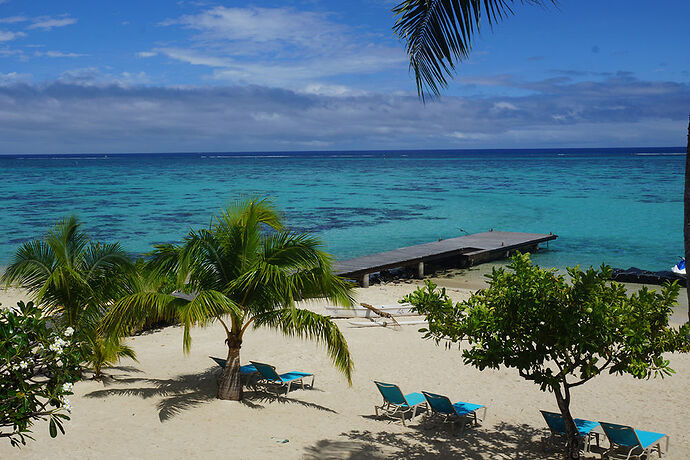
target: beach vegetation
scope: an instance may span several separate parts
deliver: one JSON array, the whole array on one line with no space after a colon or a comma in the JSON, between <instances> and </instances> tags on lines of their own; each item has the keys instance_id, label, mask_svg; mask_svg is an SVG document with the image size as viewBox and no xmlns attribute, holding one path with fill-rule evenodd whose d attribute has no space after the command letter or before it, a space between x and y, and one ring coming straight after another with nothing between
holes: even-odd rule
<instances>
[{"instance_id":1,"label":"beach vegetation","mask_svg":"<svg viewBox=\"0 0 690 460\"><path fill-rule=\"evenodd\" d=\"M494 268L488 278L489 286L474 293L467 301L452 303L445 291L429 281L404 299L428 319L428 329L422 329L424 337L447 346L460 346L464 363L481 369L515 368L521 377L535 383L543 391L552 391L565 422L567 435L565 458L580 458L578 435L570 410L572 388L580 386L602 373L625 374L641 379L674 374L666 353L690 351L690 324L675 329L668 323L679 292L678 284L667 284L658 291L642 288L629 296L624 285L609 281L611 268L581 270L577 267L567 269L568 276L532 264L528 254L513 256L507 268Z\"/></svg>"},{"instance_id":2,"label":"beach vegetation","mask_svg":"<svg viewBox=\"0 0 690 460\"><path fill-rule=\"evenodd\" d=\"M217 323L224 329L227 361L219 381L217 395L219 399L239 400L243 397L240 375L240 352L245 333L251 328L266 327L275 329L287 335L315 340L324 344L335 366L350 380L353 364L346 341L336 324L327 317L296 306L296 302L309 299L324 298L340 305L352 305L351 284L333 274L331 256L324 251L319 240L310 234L292 231L286 228L280 215L270 200L258 197L245 197L237 200L212 219L207 228L190 231L180 244L162 244L155 247L149 262L154 271L161 274L175 273L177 292L139 292L123 297L108 312L103 324L104 330L116 336L130 333L154 321L169 321L183 326L183 351L188 352L192 344L191 327Z\"/></svg>"},{"instance_id":3,"label":"beach vegetation","mask_svg":"<svg viewBox=\"0 0 690 460\"><path fill-rule=\"evenodd\" d=\"M56 322L31 302L25 303L20 301L14 309L0 309L0 438L7 438L13 446L25 445L28 439L33 439L31 435L33 424L39 420L49 420L49 433L54 438L58 432L65 433L63 422L68 419L71 408L68 396L72 394L72 385L79 377L81 356L79 347L74 343L74 329L70 327L63 328L56 326Z\"/></svg>"},{"instance_id":4,"label":"beach vegetation","mask_svg":"<svg viewBox=\"0 0 690 460\"><path fill-rule=\"evenodd\" d=\"M103 366L113 364L123 357L135 358L133 350L124 344L121 336L104 335L99 327L100 322L109 306L126 293L126 287L135 267L118 243L104 244L93 241L81 227L81 222L74 216L60 220L52 227L44 238L28 241L18 248L10 264L2 276L2 282L7 286L13 286L26 290L32 297L33 302L41 307L45 314L51 316L58 327L74 329L74 342L79 346L84 361L94 373L94 378L100 378Z\"/></svg>"}]
</instances>

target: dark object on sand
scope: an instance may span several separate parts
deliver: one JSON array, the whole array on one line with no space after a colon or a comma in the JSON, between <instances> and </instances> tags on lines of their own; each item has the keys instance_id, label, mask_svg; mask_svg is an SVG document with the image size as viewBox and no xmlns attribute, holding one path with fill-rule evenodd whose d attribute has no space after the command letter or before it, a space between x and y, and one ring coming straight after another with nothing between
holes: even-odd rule
<instances>
[{"instance_id":1,"label":"dark object on sand","mask_svg":"<svg viewBox=\"0 0 690 460\"><path fill-rule=\"evenodd\" d=\"M677 274L667 270L663 271L654 272L643 270L635 267L631 267L627 270L614 268L612 271L611 279L615 281L622 282L645 284L661 285L666 281L670 282L677 281L680 286L687 286L687 279L685 276Z\"/></svg>"}]
</instances>

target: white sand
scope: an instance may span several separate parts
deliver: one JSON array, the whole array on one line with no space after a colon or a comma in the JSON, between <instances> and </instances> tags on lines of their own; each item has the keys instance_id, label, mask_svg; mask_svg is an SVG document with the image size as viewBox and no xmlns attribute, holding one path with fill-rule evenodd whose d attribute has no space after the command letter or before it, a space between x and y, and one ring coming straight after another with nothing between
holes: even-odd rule
<instances>
[{"instance_id":1,"label":"white sand","mask_svg":"<svg viewBox=\"0 0 690 460\"><path fill-rule=\"evenodd\" d=\"M251 359L276 364L279 371L310 371L316 374L315 390L295 390L280 400L262 393L247 392L243 403L215 400L216 367L208 356L225 357L223 329L218 325L194 330L191 355L183 356L181 328L174 327L128 339L137 352L139 363L129 360L109 371L113 378L103 383L87 381L76 383L71 422L66 423L67 434L51 440L46 422L34 426L36 441L19 450L0 443L0 458L231 458L236 459L291 458L323 459L350 458L474 458L480 459L559 458L557 453L543 451L540 439L547 432L538 409L557 410L554 396L540 391L537 386L520 378L515 370L482 371L463 365L458 350L448 350L421 339L417 326L408 326L399 331L381 328L354 328L345 320L338 320L351 348L356 367L352 387L333 369L325 352L313 343L288 338L269 330L253 330L246 335L242 351L243 363ZM573 391L572 411L577 417L630 424L638 428L667 433L672 437L669 459L687 459L690 452L688 408L689 397L690 355L669 356L677 374L669 378L641 381L625 376L602 375ZM399 423L373 419L373 405L381 402L373 379L398 383L404 392L427 390L449 395L451 399L488 404L488 417L483 425L452 437L447 427L424 429L419 416L404 428ZM414 283L401 283L358 290L358 300L374 304L391 304L414 288ZM470 295L467 289L452 289L448 292L457 300ZM17 293L0 293L0 299L6 307ZM687 304L679 306L678 319L683 320ZM453 286L464 280L443 280ZM477 280L465 283L477 287Z\"/></svg>"}]
</instances>

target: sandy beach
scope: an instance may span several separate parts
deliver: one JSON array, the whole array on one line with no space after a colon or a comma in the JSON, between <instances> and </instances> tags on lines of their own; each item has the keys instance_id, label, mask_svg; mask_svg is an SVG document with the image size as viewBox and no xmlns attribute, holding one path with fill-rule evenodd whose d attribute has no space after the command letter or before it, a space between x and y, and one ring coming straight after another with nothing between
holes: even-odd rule
<instances>
[{"instance_id":1,"label":"sandy beach","mask_svg":"<svg viewBox=\"0 0 690 460\"><path fill-rule=\"evenodd\" d=\"M282 372L297 370L316 373L315 389L293 390L288 396L279 399L266 393L247 391L243 403L215 400L216 379L219 369L208 356L225 357L224 334L219 325L193 331L192 352L186 357L182 352L182 330L175 326L126 339L137 352L138 362L128 360L107 372L111 375L104 383L88 380L77 383L71 401L74 410L65 435L50 439L46 422L34 426L35 441L20 449L10 448L9 443L0 444L0 458L42 459L47 458L238 458L328 459L389 458L466 458L481 459L560 458L552 448L546 450L541 438L548 434L538 409L558 410L552 394L544 393L509 369L479 371L462 363L458 349L447 350L422 339L417 326L405 326L398 330L376 327L356 328L346 320L338 320L356 362L352 386L332 367L324 351L314 343L293 339L263 328L247 333L242 350L243 362L254 360L272 363ZM668 433L672 439L668 459L686 459L690 450L687 410L690 370L690 355L673 355L668 357L677 373L670 378L642 381L626 376L603 375L574 390L571 410L576 417L628 424L646 430ZM483 425L452 436L448 426L424 426L419 415L404 428L399 422L375 419L373 406L381 401L373 380L397 383L405 393L426 390L448 395L451 399L486 404L489 412ZM407 281L357 289L357 301L375 304L390 304L413 290L420 281ZM434 280L448 287L449 294L458 301L483 284L482 275L490 269L490 264L463 276L437 275ZM673 321L683 321L688 312L684 289ZM22 296L18 291L1 291L0 300L6 307ZM323 305L311 304L309 308L324 313Z\"/></svg>"}]
</instances>

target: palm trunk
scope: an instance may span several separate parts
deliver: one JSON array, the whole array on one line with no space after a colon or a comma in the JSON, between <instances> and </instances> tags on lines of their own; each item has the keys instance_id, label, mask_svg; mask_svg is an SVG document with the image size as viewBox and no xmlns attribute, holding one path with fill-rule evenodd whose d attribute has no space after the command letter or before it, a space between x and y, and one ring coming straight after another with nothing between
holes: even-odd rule
<instances>
[{"instance_id":1,"label":"palm trunk","mask_svg":"<svg viewBox=\"0 0 690 460\"><path fill-rule=\"evenodd\" d=\"M564 421L566 432L566 449L564 452L564 458L567 460L576 459L580 459L580 445L579 434L569 409L570 399L569 389L565 386L562 394L560 387L554 390L560 411Z\"/></svg>"},{"instance_id":2,"label":"palm trunk","mask_svg":"<svg viewBox=\"0 0 690 460\"><path fill-rule=\"evenodd\" d=\"M221 376L218 386L217 398L225 400L231 400L240 401L242 398L242 386L240 368L240 358L241 340L234 337L227 339L228 349L228 353L225 367Z\"/></svg>"},{"instance_id":3,"label":"palm trunk","mask_svg":"<svg viewBox=\"0 0 690 460\"><path fill-rule=\"evenodd\" d=\"M685 183L684 198L684 248L686 264L690 261L690 179L690 117L689 115L688 132L688 137L686 153ZM687 287L688 305L688 320L690 323L690 284L689 282ZM686 280L689 275L687 265L686 267Z\"/></svg>"}]
</instances>

